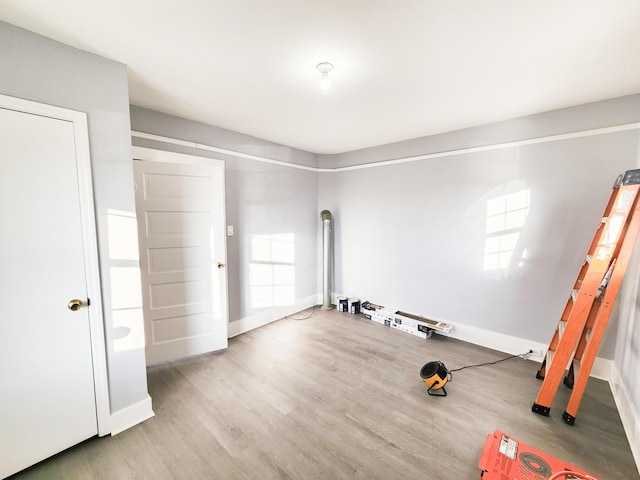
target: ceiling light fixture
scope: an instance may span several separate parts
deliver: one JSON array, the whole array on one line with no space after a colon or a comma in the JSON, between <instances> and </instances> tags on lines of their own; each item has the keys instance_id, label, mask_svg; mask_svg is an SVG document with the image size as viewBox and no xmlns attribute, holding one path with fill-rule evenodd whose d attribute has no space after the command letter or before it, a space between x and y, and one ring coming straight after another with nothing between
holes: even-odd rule
<instances>
[{"instance_id":1,"label":"ceiling light fixture","mask_svg":"<svg viewBox=\"0 0 640 480\"><path fill-rule=\"evenodd\" d=\"M322 76L320 84L322 90L328 90L331 86L331 82L329 78L329 74L334 68L332 64L327 62L320 62L315 68L320 72Z\"/></svg>"}]
</instances>

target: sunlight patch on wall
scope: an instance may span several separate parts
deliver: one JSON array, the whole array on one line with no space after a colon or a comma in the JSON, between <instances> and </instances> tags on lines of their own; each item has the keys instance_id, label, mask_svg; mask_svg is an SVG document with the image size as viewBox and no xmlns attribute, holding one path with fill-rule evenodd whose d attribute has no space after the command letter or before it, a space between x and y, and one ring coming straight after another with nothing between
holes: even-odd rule
<instances>
[{"instance_id":1,"label":"sunlight patch on wall","mask_svg":"<svg viewBox=\"0 0 640 480\"><path fill-rule=\"evenodd\" d=\"M484 271L504 269L509 266L520 236L520 231L525 224L530 204L530 189L524 189L516 192L492 198L487 201L486 219L484 255Z\"/></svg>"},{"instance_id":2,"label":"sunlight patch on wall","mask_svg":"<svg viewBox=\"0 0 640 480\"><path fill-rule=\"evenodd\" d=\"M295 303L295 235L291 233L278 234L254 235L251 238L251 262L249 266L249 278L250 300L252 308L266 308L276 306L291 305Z\"/></svg>"},{"instance_id":3,"label":"sunlight patch on wall","mask_svg":"<svg viewBox=\"0 0 640 480\"><path fill-rule=\"evenodd\" d=\"M135 213L109 209L107 213L107 220L109 247L111 310L113 330L109 335L113 340L113 350L117 352L140 348L144 348L145 342L141 292L140 287L140 274L137 238L137 225Z\"/></svg>"}]
</instances>

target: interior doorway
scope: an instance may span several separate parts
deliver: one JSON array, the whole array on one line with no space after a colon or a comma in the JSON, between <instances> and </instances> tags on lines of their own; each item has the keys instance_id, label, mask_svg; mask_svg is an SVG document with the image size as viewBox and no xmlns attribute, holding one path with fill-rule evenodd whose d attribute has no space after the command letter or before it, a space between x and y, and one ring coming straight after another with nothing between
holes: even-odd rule
<instances>
[{"instance_id":1,"label":"interior doorway","mask_svg":"<svg viewBox=\"0 0 640 480\"><path fill-rule=\"evenodd\" d=\"M136 187L136 210L138 222L147 361L149 365L226 348L228 344L227 329L228 320L227 297L225 209L224 198L224 161L149 149L134 147L134 175Z\"/></svg>"}]
</instances>

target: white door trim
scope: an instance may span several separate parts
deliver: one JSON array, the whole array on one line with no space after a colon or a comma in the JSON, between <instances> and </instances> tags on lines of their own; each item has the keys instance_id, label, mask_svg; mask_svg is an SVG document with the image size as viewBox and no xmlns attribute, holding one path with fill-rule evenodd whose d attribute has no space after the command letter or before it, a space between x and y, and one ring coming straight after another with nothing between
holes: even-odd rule
<instances>
[{"instance_id":1,"label":"white door trim","mask_svg":"<svg viewBox=\"0 0 640 480\"><path fill-rule=\"evenodd\" d=\"M90 328L98 433L101 437L110 433L110 411L104 326L97 246L96 225L94 207L89 142L88 138L87 115L83 112L75 111L0 94L0 107L7 109L72 122L75 141L76 165L78 178L82 233L83 237L87 291L90 302L88 309Z\"/></svg>"}]
</instances>

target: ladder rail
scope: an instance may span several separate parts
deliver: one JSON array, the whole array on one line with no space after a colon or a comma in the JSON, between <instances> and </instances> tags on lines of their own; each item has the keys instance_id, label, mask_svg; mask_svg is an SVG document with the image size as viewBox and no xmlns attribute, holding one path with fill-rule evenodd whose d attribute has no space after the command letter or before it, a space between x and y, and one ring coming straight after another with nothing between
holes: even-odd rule
<instances>
[{"instance_id":1,"label":"ladder rail","mask_svg":"<svg viewBox=\"0 0 640 480\"><path fill-rule=\"evenodd\" d=\"M574 383L575 372L579 371L580 363L588 342L589 334L594 325L602 304L602 298L596 298L588 315L586 323L584 327L576 348L570 361L569 368L563 382L566 387L573 388Z\"/></svg>"},{"instance_id":2,"label":"ladder rail","mask_svg":"<svg viewBox=\"0 0 640 480\"><path fill-rule=\"evenodd\" d=\"M602 305L604 296L602 293L607 291L607 287L610 282L620 252L621 246L625 241L630 222L627 222L622 233L623 240L617 243L614 253L614 257L608 270L603 279L599 288L593 305L577 346L570 363L569 370L563 382L566 387L573 388L574 383L575 373L580 367L583 355L589 343L589 339Z\"/></svg>"}]
</instances>

